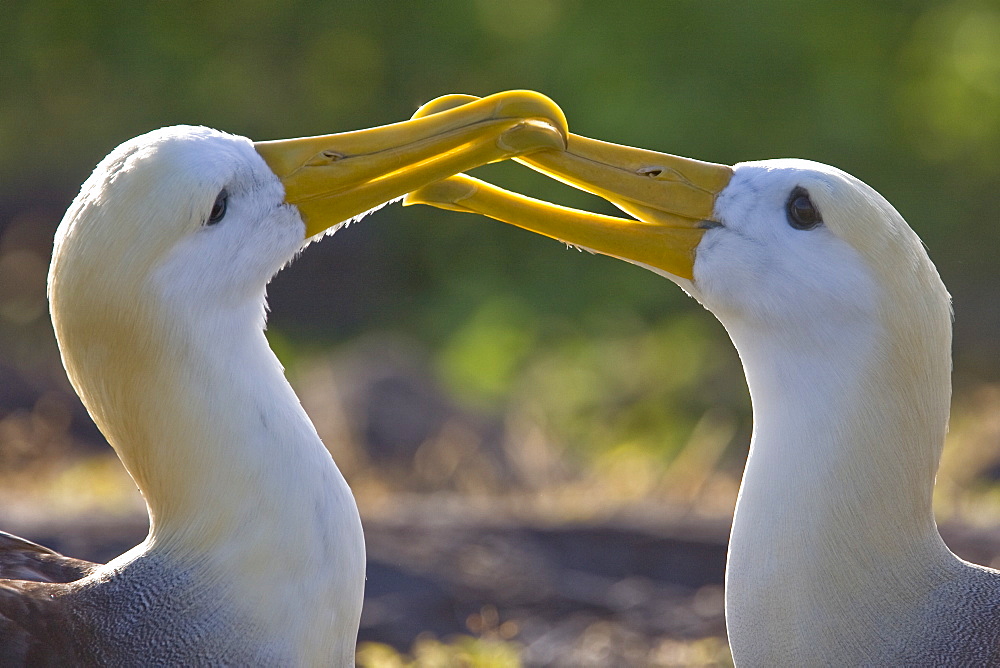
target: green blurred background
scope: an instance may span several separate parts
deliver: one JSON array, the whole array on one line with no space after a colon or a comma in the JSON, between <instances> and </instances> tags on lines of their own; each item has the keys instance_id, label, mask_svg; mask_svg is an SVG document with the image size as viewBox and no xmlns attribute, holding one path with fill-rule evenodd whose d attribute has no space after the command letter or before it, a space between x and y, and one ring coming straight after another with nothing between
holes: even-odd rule
<instances>
[{"instance_id":1,"label":"green blurred background","mask_svg":"<svg viewBox=\"0 0 1000 668\"><path fill-rule=\"evenodd\" d=\"M843 1L837 3L547 0L404 2L82 2L6 0L0 36L0 462L9 481L0 495L0 515L48 493L50 508L110 507L128 497L115 464L93 464L108 453L67 387L59 365L43 296L52 231L93 165L121 141L162 125L203 124L260 140L327 133L399 121L436 95L527 88L546 93L563 107L574 131L589 136L723 163L792 156L833 164L861 178L888 197L923 239L953 295L956 313L956 413L938 507L945 516L996 525L1000 510L994 483L1000 472L1000 342L1000 242L1000 9L995 2ZM555 242L473 216L394 204L311 248L271 284L269 337L368 512L387 509L399 491L529 499L521 507L577 519L648 500L720 517L730 514L750 430L748 399L739 363L720 326L672 284L627 264L566 250ZM605 204L510 163L478 169L478 175L537 197L611 213ZM357 386L375 389L358 399Z\"/></svg>"}]
</instances>

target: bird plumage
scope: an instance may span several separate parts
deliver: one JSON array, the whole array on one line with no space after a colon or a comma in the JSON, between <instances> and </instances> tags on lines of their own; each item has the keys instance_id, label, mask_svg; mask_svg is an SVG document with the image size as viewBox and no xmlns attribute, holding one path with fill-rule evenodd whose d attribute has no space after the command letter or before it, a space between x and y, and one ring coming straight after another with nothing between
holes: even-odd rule
<instances>
[{"instance_id":1,"label":"bird plumage","mask_svg":"<svg viewBox=\"0 0 1000 668\"><path fill-rule=\"evenodd\" d=\"M532 92L510 91L448 116L333 135L260 143L206 128L187 126L160 129L121 144L100 163L82 187L57 230L47 286L52 317L63 363L72 385L140 489L150 516L147 540L106 565L73 561L17 538L0 538L0 607L0 665L353 665L365 580L365 544L359 514L351 491L291 388L264 335L266 284L315 237L328 233L416 187L473 166L565 142L565 118L550 100Z\"/></svg>"},{"instance_id":2,"label":"bird plumage","mask_svg":"<svg viewBox=\"0 0 1000 668\"><path fill-rule=\"evenodd\" d=\"M741 356L753 402L754 430L733 524L726 575L727 626L734 659L740 665L995 665L1000 659L1000 572L964 562L949 551L938 534L932 508L932 490L947 426L951 389L951 308L949 295L919 238L884 197L858 179L829 166L802 160L776 160L737 164L732 168L571 136L565 152L544 152L520 159L541 172L605 197L643 223L571 210L510 193L462 175L411 193L405 201L479 213L640 265L669 278L697 299L722 322ZM422 109L425 114L469 101L468 96L451 96ZM699 235L689 254L679 233ZM656 246L673 244L685 252L658 254Z\"/></svg>"},{"instance_id":3,"label":"bird plumage","mask_svg":"<svg viewBox=\"0 0 1000 668\"><path fill-rule=\"evenodd\" d=\"M48 286L54 325L70 380L144 495L150 515L150 534L141 546L69 583L5 583L5 604L20 601L18 624L63 659L101 665L170 662L346 664L351 661L362 600L365 556L360 520L350 490L295 397L263 335L266 282L303 246L302 223L295 208L285 203L282 185L248 140L203 128L181 127L156 131L123 144L103 161L84 185L58 230ZM206 215L223 189L228 194L227 217L220 225L206 225Z\"/></svg>"},{"instance_id":4,"label":"bird plumage","mask_svg":"<svg viewBox=\"0 0 1000 668\"><path fill-rule=\"evenodd\" d=\"M803 160L737 164L731 184L719 196L715 213L722 226L706 232L695 263L695 277L687 289L722 321L741 356L754 408L754 435L736 511L727 568L727 621L734 658L745 664L830 661L848 665L930 657L942 662L953 650L941 650L952 640L928 629L929 607L943 604L934 594L966 582L971 593L988 581L1000 602L1000 579L964 564L948 551L938 535L931 505L933 482L947 425L950 390L951 311L948 295L919 240L895 210L872 189L840 171ZM810 231L788 226L784 206L790 190L804 187L823 216L823 224ZM991 652L1000 647L1000 625L980 644ZM962 660L985 660L992 655L965 654Z\"/></svg>"}]
</instances>

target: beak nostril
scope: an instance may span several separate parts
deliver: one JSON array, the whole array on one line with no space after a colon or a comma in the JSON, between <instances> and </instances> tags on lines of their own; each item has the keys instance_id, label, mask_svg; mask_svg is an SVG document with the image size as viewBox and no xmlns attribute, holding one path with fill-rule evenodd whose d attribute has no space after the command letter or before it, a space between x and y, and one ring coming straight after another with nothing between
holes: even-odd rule
<instances>
[{"instance_id":1,"label":"beak nostril","mask_svg":"<svg viewBox=\"0 0 1000 668\"><path fill-rule=\"evenodd\" d=\"M662 168L656 167L643 167L636 170L638 174L651 177L656 177L662 174Z\"/></svg>"},{"instance_id":2,"label":"beak nostril","mask_svg":"<svg viewBox=\"0 0 1000 668\"><path fill-rule=\"evenodd\" d=\"M343 154L330 150L325 150L322 152L322 156L332 162L342 159L345 157Z\"/></svg>"}]
</instances>

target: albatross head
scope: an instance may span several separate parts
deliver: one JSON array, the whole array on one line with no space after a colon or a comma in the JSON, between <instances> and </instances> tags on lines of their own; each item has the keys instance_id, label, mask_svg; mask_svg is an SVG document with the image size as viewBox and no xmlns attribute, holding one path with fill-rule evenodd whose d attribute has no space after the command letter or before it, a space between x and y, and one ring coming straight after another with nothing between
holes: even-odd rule
<instances>
[{"instance_id":1,"label":"albatross head","mask_svg":"<svg viewBox=\"0 0 1000 668\"><path fill-rule=\"evenodd\" d=\"M296 209L285 202L283 186L248 139L201 127L179 126L157 130L123 143L102 161L84 185L57 232L50 276L50 297L58 332L64 318L86 319L98 330L121 318L139 318L170 292L188 298L188 306L200 309L228 308L251 300L261 305L264 287L270 278L303 244L304 226Z\"/></svg>"},{"instance_id":2,"label":"albatross head","mask_svg":"<svg viewBox=\"0 0 1000 668\"><path fill-rule=\"evenodd\" d=\"M712 213L695 223L705 231L693 253L690 280L673 277L667 269L653 268L678 282L707 306L725 325L747 329L794 347L797 341L819 350L833 339L863 333L873 327L892 330L930 326L936 330L951 327L948 296L920 241L896 210L875 190L839 169L806 160L781 159L737 164L728 183L717 194ZM930 333L939 345L943 330Z\"/></svg>"},{"instance_id":3,"label":"albatross head","mask_svg":"<svg viewBox=\"0 0 1000 668\"><path fill-rule=\"evenodd\" d=\"M456 210L482 213L580 247L641 265L675 281L701 301L726 324L741 322L773 330L809 324L808 313L826 320L859 318L887 322L897 316L907 322L932 320L935 327L950 328L949 298L917 235L886 200L863 182L836 168L806 160L786 159L741 163L732 167L570 135L566 150L539 152L517 160L557 180L606 198L637 221L597 215L524 198L462 175L435 183L408 195L403 204L425 203ZM426 116L476 101L474 96L449 94L421 107L415 117Z\"/></svg>"},{"instance_id":4,"label":"albatross head","mask_svg":"<svg viewBox=\"0 0 1000 668\"><path fill-rule=\"evenodd\" d=\"M259 142L201 127L181 126L161 129L127 141L105 158L84 184L57 231L48 288L56 320L72 311L86 311L116 299L128 310L142 305L134 299L167 261L179 265L172 280L186 282L187 296L195 306L240 295L258 297L269 278L309 240L358 218L417 187L466 168L542 148L564 146L565 119L558 107L545 97L525 90L494 95L446 114L371 129L317 137Z\"/></svg>"},{"instance_id":5,"label":"albatross head","mask_svg":"<svg viewBox=\"0 0 1000 668\"><path fill-rule=\"evenodd\" d=\"M222 350L235 329L262 329L265 285L305 244L424 184L474 166L538 149L565 145L565 119L558 107L545 97L525 90L498 94L449 113L366 130L288 140L259 142L201 127L182 126L160 129L126 142L107 155L84 184L57 230L48 287L53 323L69 378L99 425L135 477L132 454L142 452L154 426L136 402L157 400L150 384L152 369L172 366L179 374L193 339L212 340Z\"/></svg>"}]
</instances>

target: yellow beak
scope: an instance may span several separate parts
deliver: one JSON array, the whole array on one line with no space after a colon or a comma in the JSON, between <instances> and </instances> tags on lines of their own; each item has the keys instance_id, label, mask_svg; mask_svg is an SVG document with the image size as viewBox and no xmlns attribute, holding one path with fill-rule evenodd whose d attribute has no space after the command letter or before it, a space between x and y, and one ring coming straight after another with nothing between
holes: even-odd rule
<instances>
[{"instance_id":1,"label":"yellow beak","mask_svg":"<svg viewBox=\"0 0 1000 668\"><path fill-rule=\"evenodd\" d=\"M696 249L706 229L719 225L712 218L717 195L728 185L733 170L728 166L698 161L642 149L608 143L570 134L565 150L545 150L517 160L553 178L605 198L638 220L621 219L563 207L512 193L464 175L425 187L405 197L404 204L424 203L447 209L480 213L559 240L622 259L656 268L683 278L692 279ZM476 101L473 96L451 95L432 101L416 112L419 117Z\"/></svg>"},{"instance_id":2,"label":"yellow beak","mask_svg":"<svg viewBox=\"0 0 1000 668\"><path fill-rule=\"evenodd\" d=\"M547 97L530 91L510 91L490 96L434 115L385 126L339 134L255 143L255 148L284 184L286 201L297 206L306 226L306 236L310 237L424 185L477 166L541 149L564 148L567 132L566 119L559 107Z\"/></svg>"}]
</instances>

